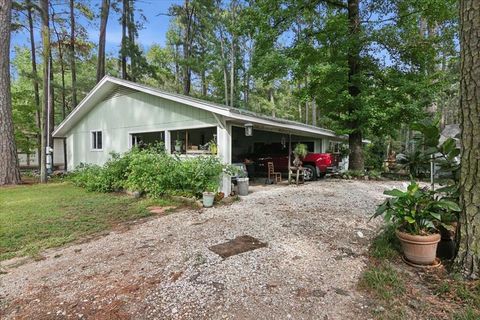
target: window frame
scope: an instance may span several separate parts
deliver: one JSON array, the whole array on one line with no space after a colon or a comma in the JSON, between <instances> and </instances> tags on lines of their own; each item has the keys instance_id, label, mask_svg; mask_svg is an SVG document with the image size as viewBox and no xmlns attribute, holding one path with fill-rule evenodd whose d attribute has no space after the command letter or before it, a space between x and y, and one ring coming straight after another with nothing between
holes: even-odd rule
<instances>
[{"instance_id":1,"label":"window frame","mask_svg":"<svg viewBox=\"0 0 480 320\"><path fill-rule=\"evenodd\" d=\"M91 130L90 133L90 150L96 152L98 152L103 151L104 142L103 144L104 139L103 130L99 129L95 130ZM99 131L101 134L101 148L95 148L95 141L98 147L98 135Z\"/></svg>"}]
</instances>

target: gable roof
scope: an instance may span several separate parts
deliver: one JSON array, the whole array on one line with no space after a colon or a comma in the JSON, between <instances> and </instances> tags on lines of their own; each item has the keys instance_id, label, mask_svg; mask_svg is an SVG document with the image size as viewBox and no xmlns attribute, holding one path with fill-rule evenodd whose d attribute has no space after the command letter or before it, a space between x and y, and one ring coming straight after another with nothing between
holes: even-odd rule
<instances>
[{"instance_id":1,"label":"gable roof","mask_svg":"<svg viewBox=\"0 0 480 320\"><path fill-rule=\"evenodd\" d=\"M243 122L248 122L291 130L341 139L345 136L338 136L331 130L309 125L294 121L262 115L257 113L237 108L230 107L183 95L168 92L144 85L121 79L109 76L105 76L87 95L80 103L58 126L53 133L53 137L64 137L75 125L80 120L97 104L101 102L106 97L117 88L121 87L152 95L168 100L173 101L214 113L214 114L223 116L228 120L235 120Z\"/></svg>"}]
</instances>

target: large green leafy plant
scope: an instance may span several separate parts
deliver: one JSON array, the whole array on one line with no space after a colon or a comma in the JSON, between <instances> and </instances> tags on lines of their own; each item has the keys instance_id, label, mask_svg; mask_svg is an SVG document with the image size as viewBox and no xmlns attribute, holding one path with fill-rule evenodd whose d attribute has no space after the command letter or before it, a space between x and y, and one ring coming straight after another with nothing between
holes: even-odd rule
<instances>
[{"instance_id":1,"label":"large green leafy plant","mask_svg":"<svg viewBox=\"0 0 480 320\"><path fill-rule=\"evenodd\" d=\"M83 187L90 191L109 192L121 189L137 190L153 197L169 195L201 196L203 191L216 191L219 187L222 172L232 175L234 171L231 166L225 165L215 156L198 157L185 159L167 154L162 149L154 148L148 148L143 150L135 149L121 156L117 154L112 154L112 158L102 167L94 165L81 167L72 174L71 179L76 185Z\"/></svg>"},{"instance_id":2,"label":"large green leafy plant","mask_svg":"<svg viewBox=\"0 0 480 320\"><path fill-rule=\"evenodd\" d=\"M297 144L293 151L294 155L299 158L302 159L308 154L308 147L304 144L300 143L298 144Z\"/></svg>"},{"instance_id":3,"label":"large green leafy plant","mask_svg":"<svg viewBox=\"0 0 480 320\"><path fill-rule=\"evenodd\" d=\"M451 137L440 143L440 130L438 124L426 121L413 124L411 128L422 133L422 145L424 149L425 160L432 161L438 169L436 169L436 175L440 176L441 187L436 190L442 197L458 203L459 201L458 186L460 167L460 163L458 157L460 154L460 148L458 147L455 139Z\"/></svg>"},{"instance_id":4,"label":"large green leafy plant","mask_svg":"<svg viewBox=\"0 0 480 320\"><path fill-rule=\"evenodd\" d=\"M396 189L384 191L384 194L392 196L379 205L373 217L377 217L383 215L386 221L392 222L400 231L415 235L426 235L437 232L437 227L442 226L448 229L450 227L445 225L444 220L454 212L460 211L459 206L454 202L440 197L436 192L423 188L416 182L411 182L406 191Z\"/></svg>"}]
</instances>

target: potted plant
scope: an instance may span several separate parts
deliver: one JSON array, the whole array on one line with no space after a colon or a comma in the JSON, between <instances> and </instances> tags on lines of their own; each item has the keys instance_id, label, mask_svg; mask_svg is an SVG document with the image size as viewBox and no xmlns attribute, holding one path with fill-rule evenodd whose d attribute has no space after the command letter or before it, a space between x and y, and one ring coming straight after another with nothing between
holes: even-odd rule
<instances>
[{"instance_id":1,"label":"potted plant","mask_svg":"<svg viewBox=\"0 0 480 320\"><path fill-rule=\"evenodd\" d=\"M217 144L216 144L215 140L213 140L209 142L209 150L211 154L216 155L218 150Z\"/></svg>"},{"instance_id":2,"label":"potted plant","mask_svg":"<svg viewBox=\"0 0 480 320\"><path fill-rule=\"evenodd\" d=\"M406 259L414 264L423 265L428 265L435 262L437 246L440 239L439 227L452 228L441 220L452 212L456 212L460 211L459 206L454 202L437 197L435 192L427 189L422 189L417 182L411 182L406 191L396 189L384 191L384 194L392 196L379 205L373 217L383 215L386 221L392 222L396 227L396 234L402 245L403 251Z\"/></svg>"},{"instance_id":3,"label":"potted plant","mask_svg":"<svg viewBox=\"0 0 480 320\"><path fill-rule=\"evenodd\" d=\"M308 153L308 149L306 145L304 144L298 143L293 151L295 158L293 162L293 165L296 167L300 167L302 164L302 160Z\"/></svg>"},{"instance_id":4,"label":"potted plant","mask_svg":"<svg viewBox=\"0 0 480 320\"><path fill-rule=\"evenodd\" d=\"M209 183L206 188L205 192L203 192L203 196L202 200L204 208L205 207L212 207L213 205L216 193L218 190L218 185L214 183Z\"/></svg>"}]
</instances>

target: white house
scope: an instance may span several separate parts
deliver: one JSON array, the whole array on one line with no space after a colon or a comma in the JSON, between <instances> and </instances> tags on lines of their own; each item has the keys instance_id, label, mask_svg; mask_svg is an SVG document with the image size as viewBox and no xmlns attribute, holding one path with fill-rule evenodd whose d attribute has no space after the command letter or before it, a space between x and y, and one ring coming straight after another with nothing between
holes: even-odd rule
<instances>
[{"instance_id":1,"label":"white house","mask_svg":"<svg viewBox=\"0 0 480 320\"><path fill-rule=\"evenodd\" d=\"M218 155L225 163L242 162L241 156L253 152L273 142L281 143L285 147L285 142L294 141L306 143L312 152L325 152L330 143L343 141L345 137L336 135L333 131L292 121L260 115L243 109L233 108L182 95L165 92L151 87L107 76L100 81L64 121L56 129L53 134L54 138L66 138L67 169L71 170L82 163L102 164L110 158L110 152L122 153L128 151L134 144L164 141L167 152L173 152L175 148L187 156L208 153L204 145L214 139L218 146ZM230 183L224 183L223 191L229 193ZM252 136L245 136L246 127L252 129Z\"/></svg>"}]
</instances>

